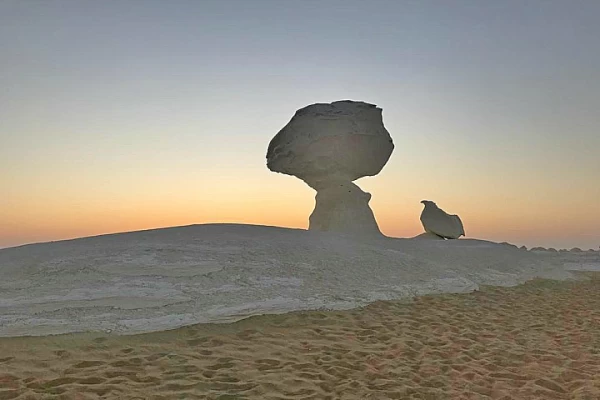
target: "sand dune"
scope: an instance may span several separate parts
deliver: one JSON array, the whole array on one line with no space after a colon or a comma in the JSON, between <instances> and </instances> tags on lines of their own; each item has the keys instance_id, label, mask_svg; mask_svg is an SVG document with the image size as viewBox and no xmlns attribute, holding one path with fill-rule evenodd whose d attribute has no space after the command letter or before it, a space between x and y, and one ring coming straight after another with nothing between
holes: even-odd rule
<instances>
[{"instance_id":1,"label":"sand dune","mask_svg":"<svg viewBox=\"0 0 600 400\"><path fill-rule=\"evenodd\" d=\"M485 287L474 293L424 296L407 301L380 301L361 309L342 311L313 311L254 317L231 324L204 324L162 332L131 336L102 336L90 334L74 334L45 337L0 339L0 399L27 399L50 398L79 399L113 398L144 399L452 399L600 399L600 274L587 273L591 280L562 282L538 280L513 288Z\"/></svg>"}]
</instances>

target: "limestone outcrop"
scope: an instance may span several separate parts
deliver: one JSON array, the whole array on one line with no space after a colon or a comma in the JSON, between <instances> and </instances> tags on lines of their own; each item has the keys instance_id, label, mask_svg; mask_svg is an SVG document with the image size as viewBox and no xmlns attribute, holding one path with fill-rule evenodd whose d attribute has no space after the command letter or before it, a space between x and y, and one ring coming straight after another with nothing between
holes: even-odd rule
<instances>
[{"instance_id":1,"label":"limestone outcrop","mask_svg":"<svg viewBox=\"0 0 600 400\"><path fill-rule=\"evenodd\" d=\"M412 238L412 239L417 240L445 240L444 238L433 233L429 232L424 232Z\"/></svg>"},{"instance_id":2,"label":"limestone outcrop","mask_svg":"<svg viewBox=\"0 0 600 400\"><path fill-rule=\"evenodd\" d=\"M464 228L460 216L448 214L437 206L435 202L427 200L424 200L420 202L425 205L421 214L420 219L426 232L431 233L446 239L457 239L465 234Z\"/></svg>"},{"instance_id":3,"label":"limestone outcrop","mask_svg":"<svg viewBox=\"0 0 600 400\"><path fill-rule=\"evenodd\" d=\"M298 110L286 126L281 129L270 142L267 152L267 167L272 171L294 176L302 180L317 192L315 208L309 219L309 230L331 231L355 234L381 234L369 203L371 195L361 190L353 181L362 177L375 175L379 173L390 158L394 148L393 140L384 126L382 118L382 109L372 104L352 101L338 101L331 103L317 103Z\"/></svg>"}]
</instances>

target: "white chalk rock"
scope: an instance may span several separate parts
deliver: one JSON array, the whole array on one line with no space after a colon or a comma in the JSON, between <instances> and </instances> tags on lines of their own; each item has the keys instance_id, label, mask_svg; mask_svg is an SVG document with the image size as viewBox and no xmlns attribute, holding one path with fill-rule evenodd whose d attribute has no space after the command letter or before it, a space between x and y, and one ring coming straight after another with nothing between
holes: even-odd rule
<instances>
[{"instance_id":1,"label":"white chalk rock","mask_svg":"<svg viewBox=\"0 0 600 400\"><path fill-rule=\"evenodd\" d=\"M433 233L429 232L424 232L412 238L412 239L417 240L444 240L444 238Z\"/></svg>"},{"instance_id":2,"label":"white chalk rock","mask_svg":"<svg viewBox=\"0 0 600 400\"><path fill-rule=\"evenodd\" d=\"M375 233L381 234L372 211L368 205L371 195L362 191L357 185L350 183L337 185L324 188L318 191L316 195L316 203L315 208L309 219L309 230L331 231L351 234L356 235L369 235Z\"/></svg>"},{"instance_id":3,"label":"white chalk rock","mask_svg":"<svg viewBox=\"0 0 600 400\"><path fill-rule=\"evenodd\" d=\"M547 250L546 248L539 246L535 247L534 247L529 251L536 252L546 252Z\"/></svg>"},{"instance_id":4,"label":"white chalk rock","mask_svg":"<svg viewBox=\"0 0 600 400\"><path fill-rule=\"evenodd\" d=\"M349 101L339 101L328 104L317 103L298 110L289 122L270 142L267 153L267 167L273 171L298 177L317 190L324 186L329 186L329 181L340 181L351 182L359 178L378 174L389 159L394 148L391 137L383 124L382 109L368 103Z\"/></svg>"},{"instance_id":5,"label":"white chalk rock","mask_svg":"<svg viewBox=\"0 0 600 400\"><path fill-rule=\"evenodd\" d=\"M464 227L458 215L452 215L448 214L438 207L433 201L424 200L420 202L425 205L421 214L420 219L426 232L432 233L441 237L448 239L457 239L461 236L465 235Z\"/></svg>"},{"instance_id":6,"label":"white chalk rock","mask_svg":"<svg viewBox=\"0 0 600 400\"><path fill-rule=\"evenodd\" d=\"M373 176L379 173L390 157L394 147L391 137L383 124L382 109L368 103L349 101L339 101L328 104L314 104L298 110L289 122L270 142L267 153L267 166L271 171L296 176L317 191L315 208L309 219L309 230L331 231L364 235L381 234L372 211L368 205L371 195L363 191L356 185L351 182L365 176Z\"/></svg>"}]
</instances>

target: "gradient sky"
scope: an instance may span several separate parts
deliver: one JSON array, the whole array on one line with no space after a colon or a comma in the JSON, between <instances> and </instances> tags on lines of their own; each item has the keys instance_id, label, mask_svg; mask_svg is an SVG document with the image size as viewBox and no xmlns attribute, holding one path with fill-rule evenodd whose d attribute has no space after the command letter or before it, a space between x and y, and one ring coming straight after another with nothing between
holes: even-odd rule
<instances>
[{"instance_id":1,"label":"gradient sky","mask_svg":"<svg viewBox=\"0 0 600 400\"><path fill-rule=\"evenodd\" d=\"M268 142L289 120L297 109L309 104L347 99L367 101L383 108L383 120L397 147L380 175L356 182L373 195L371 204L383 233L401 238L421 233L419 200L432 199L448 212L460 214L469 237L536 246L599 248L600 231L600 2L595 0L412 1L288 0L174 1L0 0L0 247L104 233L210 222L237 222L305 228L314 204L314 191L298 179L268 171L264 162Z\"/></svg>"}]
</instances>

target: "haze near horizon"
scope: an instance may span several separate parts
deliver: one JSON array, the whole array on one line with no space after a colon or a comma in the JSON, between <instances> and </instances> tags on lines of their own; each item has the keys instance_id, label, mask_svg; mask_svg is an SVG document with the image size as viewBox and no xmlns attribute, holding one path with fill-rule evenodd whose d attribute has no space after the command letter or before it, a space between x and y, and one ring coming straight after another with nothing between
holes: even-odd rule
<instances>
[{"instance_id":1,"label":"haze near horizon","mask_svg":"<svg viewBox=\"0 0 600 400\"><path fill-rule=\"evenodd\" d=\"M312 103L351 99L381 106L385 125L394 140L395 150L381 174L356 182L373 196L370 204L384 235L409 238L422 232L419 216L423 199L433 200L446 211L461 215L468 237L532 246L597 248L600 244L600 157L600 54L598 48L600 3L592 1L479 2L475 1L371 1L280 2L272 1L171 2L7 1L0 3L0 171L0 248L28 243L132 230L213 222L233 222L305 228L314 203L314 192L298 179L268 171L264 161L269 140L288 122L296 110Z\"/></svg>"}]
</instances>

